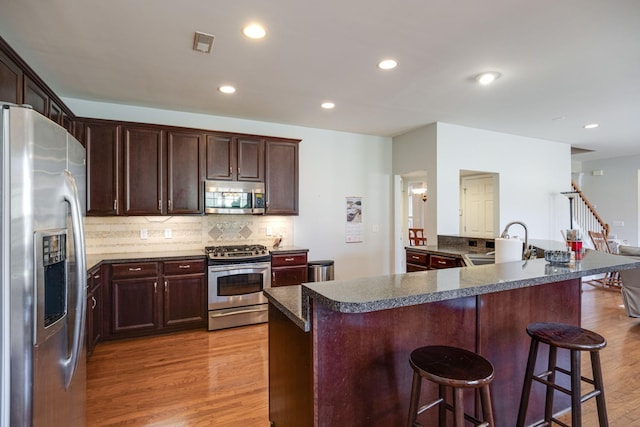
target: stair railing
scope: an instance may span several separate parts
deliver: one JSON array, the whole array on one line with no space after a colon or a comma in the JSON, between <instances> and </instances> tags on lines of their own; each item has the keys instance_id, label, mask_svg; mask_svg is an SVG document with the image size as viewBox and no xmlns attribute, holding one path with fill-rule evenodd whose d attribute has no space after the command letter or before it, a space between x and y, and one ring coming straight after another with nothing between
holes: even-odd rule
<instances>
[{"instance_id":1,"label":"stair railing","mask_svg":"<svg viewBox=\"0 0 640 427\"><path fill-rule=\"evenodd\" d=\"M576 197L573 197L573 218L579 225L583 232L584 239L589 231L602 232L607 238L610 230L610 227L599 215L593 206L585 196L573 179L571 183L573 191L571 193Z\"/></svg>"}]
</instances>

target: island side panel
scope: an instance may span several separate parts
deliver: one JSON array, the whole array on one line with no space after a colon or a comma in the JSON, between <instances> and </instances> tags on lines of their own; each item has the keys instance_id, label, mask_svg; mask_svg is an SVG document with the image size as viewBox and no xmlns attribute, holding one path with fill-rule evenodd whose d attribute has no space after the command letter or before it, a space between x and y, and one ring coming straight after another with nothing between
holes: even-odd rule
<instances>
[{"instance_id":1,"label":"island side panel","mask_svg":"<svg viewBox=\"0 0 640 427\"><path fill-rule=\"evenodd\" d=\"M312 304L312 322L315 392L314 427L343 426L384 427L406 425L409 399L413 372L408 361L411 350L426 345L450 345L475 350L476 340L476 297L467 297L446 301L358 314L348 314L331 311L321 304ZM423 381L423 401L435 397L437 388L427 381ZM426 425L433 423L436 411L430 411L419 419ZM468 398L469 410L473 409L472 399Z\"/></svg>"},{"instance_id":2,"label":"island side panel","mask_svg":"<svg viewBox=\"0 0 640 427\"><path fill-rule=\"evenodd\" d=\"M313 425L312 344L310 332L305 332L288 318L276 307L270 303L269 308L269 418L273 426L280 427L304 427Z\"/></svg>"},{"instance_id":3,"label":"island side panel","mask_svg":"<svg viewBox=\"0 0 640 427\"><path fill-rule=\"evenodd\" d=\"M573 280L553 283L487 294L478 296L478 352L493 363L495 370L495 378L491 387L493 398L496 427L510 427L515 426L530 344L530 338L526 331L528 323L544 321L559 322L579 326L581 317L581 279ZM529 405L527 425L543 418L544 408L544 386L534 383ZM536 373L546 370L548 352L546 345L540 345ZM562 393L556 393L556 410L570 407L570 402ZM564 368L569 366L569 353L562 350L558 354L558 360ZM559 374L556 378L569 387L566 376Z\"/></svg>"}]
</instances>

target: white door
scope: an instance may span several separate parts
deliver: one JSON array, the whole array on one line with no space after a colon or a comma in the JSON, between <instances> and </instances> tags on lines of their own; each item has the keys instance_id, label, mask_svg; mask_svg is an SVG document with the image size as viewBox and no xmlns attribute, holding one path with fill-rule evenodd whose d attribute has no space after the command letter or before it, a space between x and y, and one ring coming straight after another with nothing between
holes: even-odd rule
<instances>
[{"instance_id":1,"label":"white door","mask_svg":"<svg viewBox=\"0 0 640 427\"><path fill-rule=\"evenodd\" d=\"M484 175L482 176L471 176L462 178L462 186L461 193L462 201L461 206L463 207L462 211L461 222L462 233L466 235L484 237L494 237L494 178L491 176Z\"/></svg>"}]
</instances>

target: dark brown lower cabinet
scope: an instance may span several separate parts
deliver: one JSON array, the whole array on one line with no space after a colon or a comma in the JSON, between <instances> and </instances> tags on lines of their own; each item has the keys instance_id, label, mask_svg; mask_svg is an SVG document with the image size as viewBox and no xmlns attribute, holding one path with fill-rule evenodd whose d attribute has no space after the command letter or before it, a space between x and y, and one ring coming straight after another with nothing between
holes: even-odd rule
<instances>
[{"instance_id":1,"label":"dark brown lower cabinet","mask_svg":"<svg viewBox=\"0 0 640 427\"><path fill-rule=\"evenodd\" d=\"M191 328L205 327L206 318L206 294L205 263L204 259L188 259L175 261L130 263L120 263L111 265L112 278L110 289L110 310L103 323L110 325L108 338L112 339L156 334Z\"/></svg>"},{"instance_id":2,"label":"dark brown lower cabinet","mask_svg":"<svg viewBox=\"0 0 640 427\"><path fill-rule=\"evenodd\" d=\"M91 355L97 343L101 340L102 336L103 298L103 292L101 268L97 267L89 271L87 275L87 294L86 317L86 344L87 356Z\"/></svg>"},{"instance_id":3,"label":"dark brown lower cabinet","mask_svg":"<svg viewBox=\"0 0 640 427\"><path fill-rule=\"evenodd\" d=\"M271 270L272 274L271 283L271 287L294 285L298 285L308 281L308 273L307 250L293 251L283 253L272 253L271 262Z\"/></svg>"},{"instance_id":4,"label":"dark brown lower cabinet","mask_svg":"<svg viewBox=\"0 0 640 427\"><path fill-rule=\"evenodd\" d=\"M117 279L112 282L112 308L113 312L112 327L112 336L133 334L141 332L152 332L160 327L159 321L158 302L158 284L157 277L152 278L128 279Z\"/></svg>"},{"instance_id":5,"label":"dark brown lower cabinet","mask_svg":"<svg viewBox=\"0 0 640 427\"><path fill-rule=\"evenodd\" d=\"M207 319L206 307L205 305L207 288L204 273L199 274L185 274L177 276L165 276L164 281L164 305L163 316L165 328L178 327L203 327Z\"/></svg>"},{"instance_id":6,"label":"dark brown lower cabinet","mask_svg":"<svg viewBox=\"0 0 640 427\"><path fill-rule=\"evenodd\" d=\"M463 267L465 263L459 258L441 255L418 250L406 249L406 272L412 272L446 268Z\"/></svg>"}]
</instances>

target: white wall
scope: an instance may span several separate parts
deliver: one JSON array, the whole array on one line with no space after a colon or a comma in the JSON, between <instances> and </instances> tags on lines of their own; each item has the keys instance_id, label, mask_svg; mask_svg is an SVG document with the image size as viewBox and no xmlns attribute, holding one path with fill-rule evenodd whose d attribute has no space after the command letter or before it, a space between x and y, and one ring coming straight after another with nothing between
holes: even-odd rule
<instances>
[{"instance_id":1,"label":"white wall","mask_svg":"<svg viewBox=\"0 0 640 427\"><path fill-rule=\"evenodd\" d=\"M409 164L413 168L418 156L436 156L437 171L433 172L428 168L430 195L428 205L436 210L436 215L429 215L437 223L428 225L427 230L436 229L436 234L459 235L460 170L466 170L499 173L499 200L498 204L500 231L508 222L516 220L524 222L528 228L530 238L561 240L560 230L569 227L569 210L568 199L559 193L570 190L571 169L570 146L566 144L442 123L437 123L435 132L433 124L416 130L394 139L394 174L401 165L395 154L405 159L415 153ZM422 157L423 162L435 163L433 159ZM435 134L437 142L434 150L432 141ZM522 231L514 229L513 234L523 235Z\"/></svg>"},{"instance_id":2,"label":"white wall","mask_svg":"<svg viewBox=\"0 0 640 427\"><path fill-rule=\"evenodd\" d=\"M638 221L640 203L639 198L638 176L640 168L640 155L626 157L622 157L581 162L580 168L583 173L581 189L587 198L595 207L598 213L611 227L610 236L622 242L626 240L629 245L638 246L640 239L640 233ZM593 176L591 171L603 171L601 176Z\"/></svg>"},{"instance_id":3,"label":"white wall","mask_svg":"<svg viewBox=\"0 0 640 427\"><path fill-rule=\"evenodd\" d=\"M391 138L370 136L223 117L114 104L93 102L70 98L62 100L77 116L127 121L161 124L300 139L300 215L293 218L293 241L283 244L309 248L309 260L334 259L336 279L343 279L388 274L391 268L392 257L391 252L392 209L391 200ZM345 243L346 196L361 196L363 200L363 243Z\"/></svg>"},{"instance_id":4,"label":"white wall","mask_svg":"<svg viewBox=\"0 0 640 427\"><path fill-rule=\"evenodd\" d=\"M436 149L437 143L437 127L434 123L393 138L393 174L402 176L413 175L418 171L422 176L426 171L426 181L428 188L428 200L424 205L423 215L425 219L424 229L428 242L436 242L438 230L436 228L436 210L438 194L438 188L435 184L437 169L436 165L437 157Z\"/></svg>"}]
</instances>

